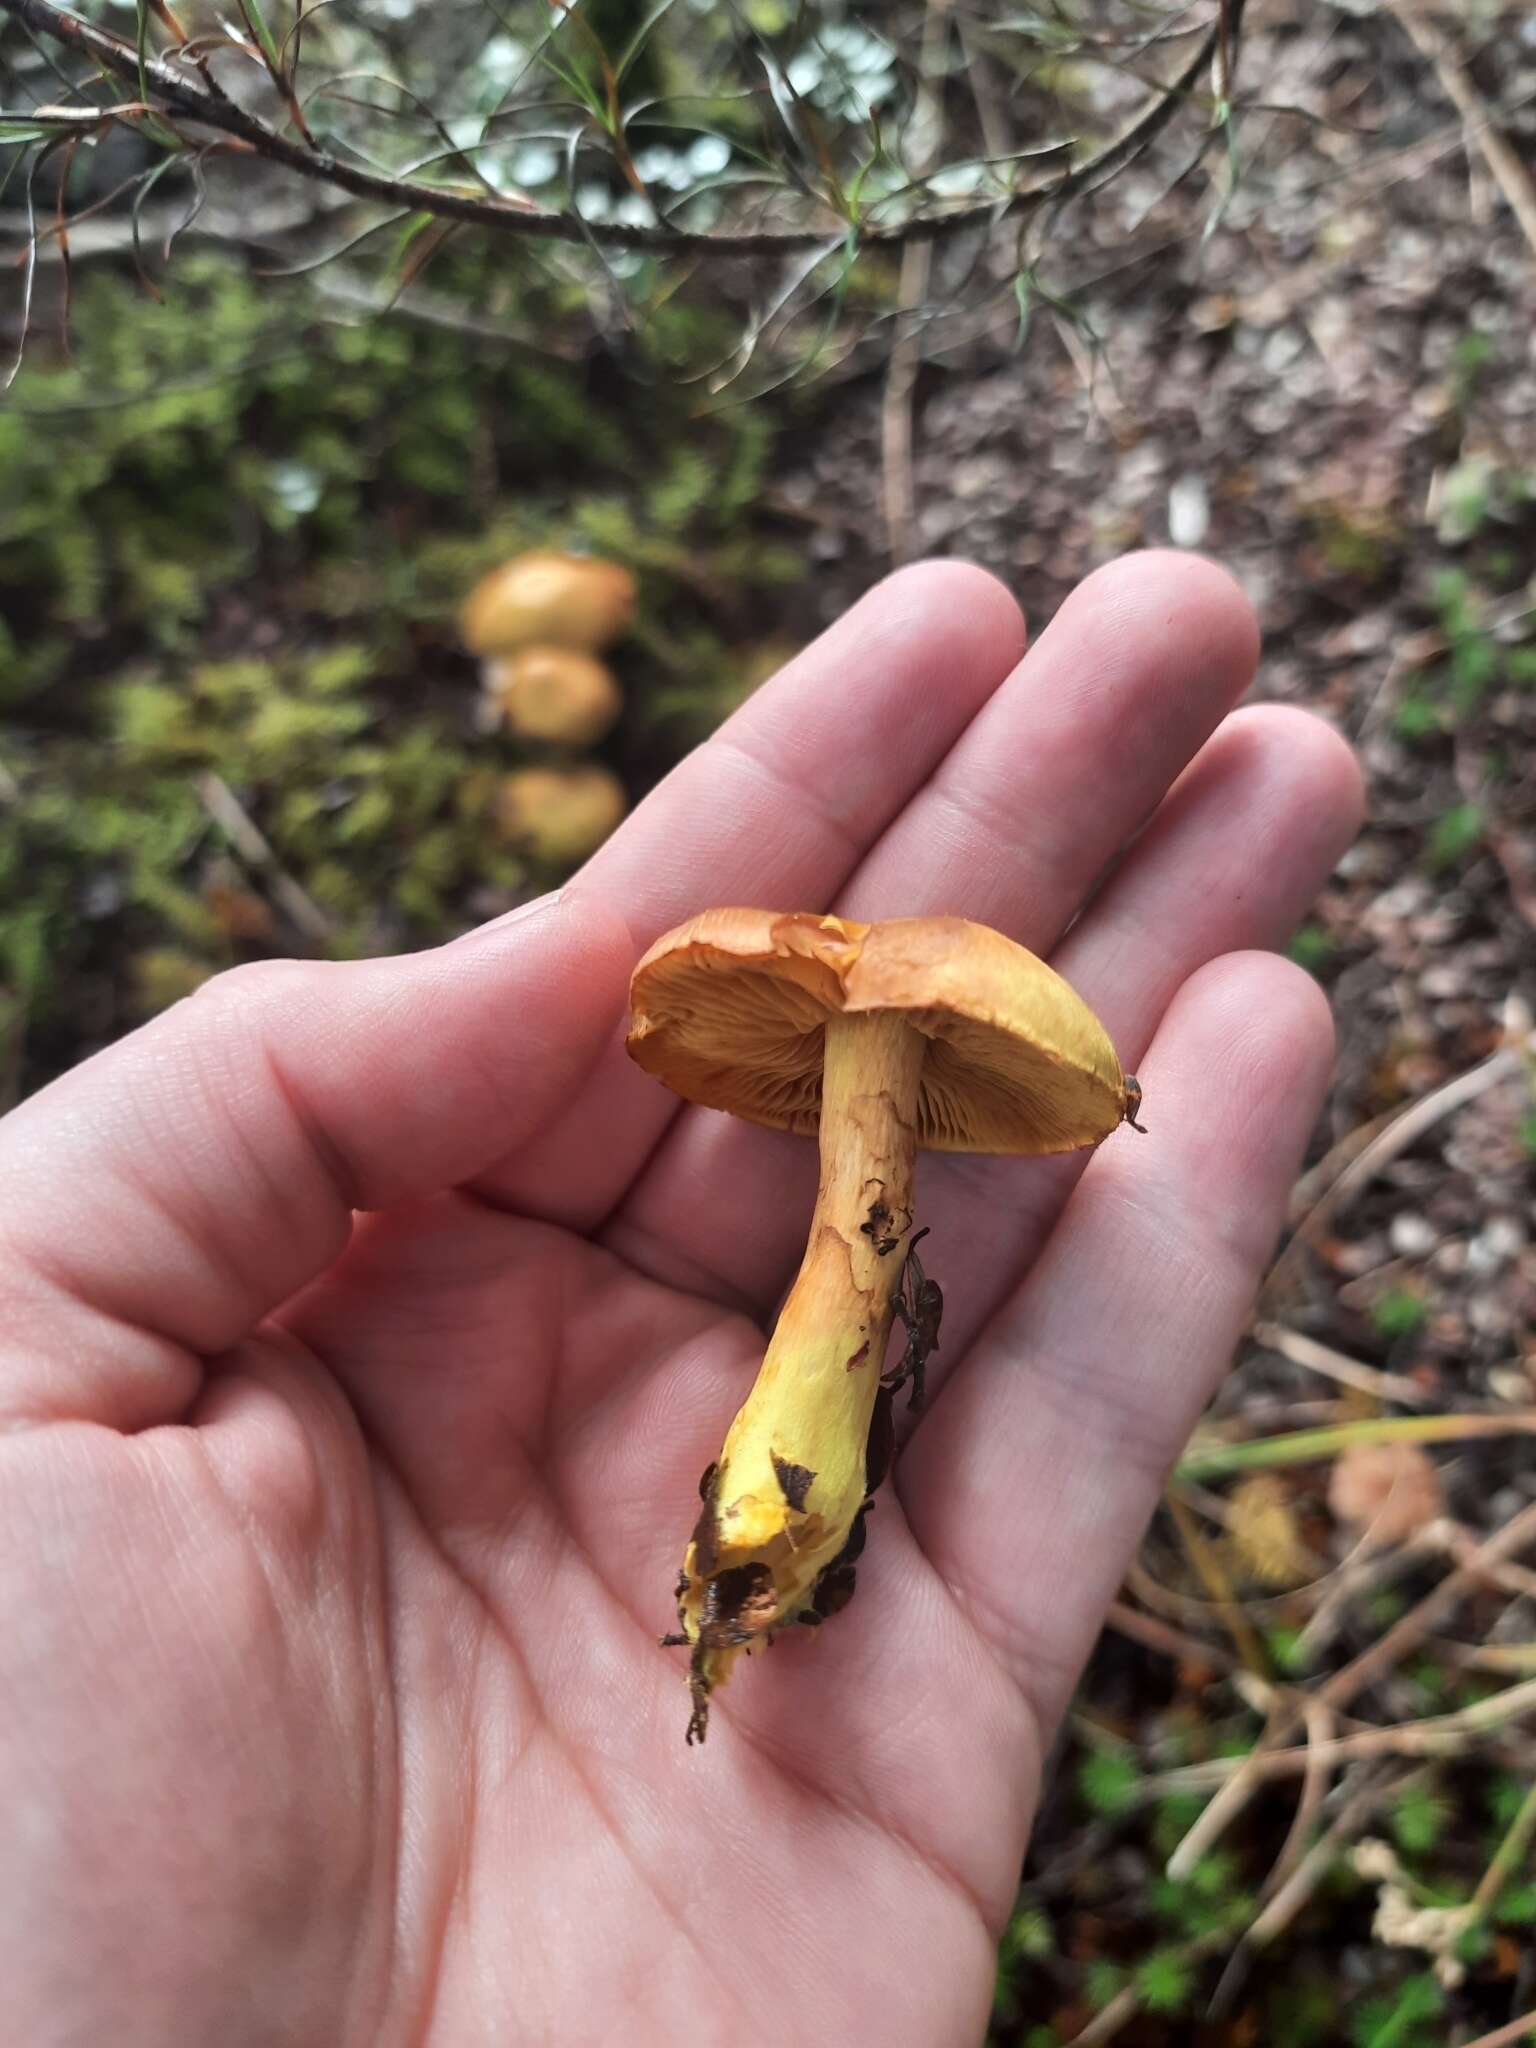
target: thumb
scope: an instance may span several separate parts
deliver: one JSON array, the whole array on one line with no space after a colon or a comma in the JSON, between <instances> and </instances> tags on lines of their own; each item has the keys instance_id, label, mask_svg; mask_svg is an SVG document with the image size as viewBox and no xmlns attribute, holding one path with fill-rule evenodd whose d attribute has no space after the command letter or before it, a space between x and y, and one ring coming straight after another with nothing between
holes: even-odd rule
<instances>
[{"instance_id":1,"label":"thumb","mask_svg":"<svg viewBox=\"0 0 1536 2048\"><path fill-rule=\"evenodd\" d=\"M359 963L271 962L235 969L0 1120L0 1422L79 1416L133 1429L178 1414L199 1383L197 1356L221 1352L324 1268L347 1242L353 1213L457 1185L515 1148L570 1099L621 1017L633 949L621 918L568 891L429 953Z\"/></svg>"}]
</instances>

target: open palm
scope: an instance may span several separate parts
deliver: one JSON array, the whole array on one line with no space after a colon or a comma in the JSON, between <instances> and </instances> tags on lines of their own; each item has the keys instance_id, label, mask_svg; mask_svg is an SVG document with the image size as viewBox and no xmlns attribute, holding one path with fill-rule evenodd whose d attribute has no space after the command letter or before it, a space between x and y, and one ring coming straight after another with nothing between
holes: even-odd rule
<instances>
[{"instance_id":1,"label":"open palm","mask_svg":"<svg viewBox=\"0 0 1536 2048\"><path fill-rule=\"evenodd\" d=\"M1209 564L1151 554L1098 573L1027 656L1012 600L978 570L930 564L886 582L674 773L559 899L412 960L241 969L25 1105L0 1126L0 1776L10 1808L0 1839L0 2038L32 2044L477 2043L976 2044L1048 1740L1162 1477L1238 1334L1326 1075L1327 1009L1306 977L1259 949L1281 941L1355 828L1359 790L1347 750L1318 722L1275 708L1228 714L1256 655L1247 606ZM622 1056L626 976L654 935L702 906L733 901L872 917L945 911L981 919L1049 955L1095 1007L1146 1090L1146 1139L1118 1132L1086 1163L920 1159L917 1203L947 1307L925 1416L880 1498L850 1609L750 1660L716 1701L707 1748L686 1749L683 1663L659 1645L703 1467L748 1386L811 1213L816 1148L681 1106Z\"/></svg>"}]
</instances>

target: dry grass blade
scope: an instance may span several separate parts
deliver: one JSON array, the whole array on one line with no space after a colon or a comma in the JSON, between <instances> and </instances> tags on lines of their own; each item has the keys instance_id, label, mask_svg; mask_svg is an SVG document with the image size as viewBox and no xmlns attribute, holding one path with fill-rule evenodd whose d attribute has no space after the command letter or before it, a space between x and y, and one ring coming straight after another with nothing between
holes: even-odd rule
<instances>
[{"instance_id":1,"label":"dry grass blade","mask_svg":"<svg viewBox=\"0 0 1536 2048\"><path fill-rule=\"evenodd\" d=\"M1209 1594L1215 1612L1231 1639L1245 1669L1267 1685L1270 1677L1269 1666L1257 1633L1235 1593L1218 1553L1205 1540L1189 1507L1170 1486L1164 1499L1194 1570Z\"/></svg>"},{"instance_id":2,"label":"dry grass blade","mask_svg":"<svg viewBox=\"0 0 1536 2048\"><path fill-rule=\"evenodd\" d=\"M1376 1369L1281 1323L1266 1321L1255 1324L1252 1334L1256 1343L1297 1365L1382 1401L1422 1408L1429 1397L1415 1382L1401 1375Z\"/></svg>"},{"instance_id":3,"label":"dry grass blade","mask_svg":"<svg viewBox=\"0 0 1536 2048\"><path fill-rule=\"evenodd\" d=\"M1522 160L1492 119L1469 75L1416 0L1389 0L1389 5L1420 54L1431 64L1445 93L1464 120L1467 140L1479 151L1509 205L1532 252L1536 255L1536 185Z\"/></svg>"},{"instance_id":4,"label":"dry grass blade","mask_svg":"<svg viewBox=\"0 0 1536 2048\"><path fill-rule=\"evenodd\" d=\"M294 925L310 939L323 943L332 937L332 923L320 907L283 868L268 841L221 777L211 772L196 776L194 785L201 804L248 865L262 869L270 876L273 894Z\"/></svg>"}]
</instances>

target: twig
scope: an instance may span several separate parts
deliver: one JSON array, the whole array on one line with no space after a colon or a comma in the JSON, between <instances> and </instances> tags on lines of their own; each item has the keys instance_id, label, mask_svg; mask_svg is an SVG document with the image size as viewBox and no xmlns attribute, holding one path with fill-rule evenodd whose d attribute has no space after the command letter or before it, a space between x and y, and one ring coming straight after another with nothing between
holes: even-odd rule
<instances>
[{"instance_id":1,"label":"twig","mask_svg":"<svg viewBox=\"0 0 1536 2048\"><path fill-rule=\"evenodd\" d=\"M1466 2044L1466 2048L1521 2048L1536 2032L1536 2009Z\"/></svg>"},{"instance_id":2,"label":"twig","mask_svg":"<svg viewBox=\"0 0 1536 2048\"><path fill-rule=\"evenodd\" d=\"M1297 1643L1297 1657L1304 1666L1314 1666L1333 1639L1349 1608L1366 1590L1382 1588L1417 1567L1426 1551L1444 1547L1436 1542L1435 1524L1421 1529L1399 1547L1386 1548L1373 1546L1367 1529L1324 1586L1317 1607L1304 1626Z\"/></svg>"},{"instance_id":3,"label":"twig","mask_svg":"<svg viewBox=\"0 0 1536 2048\"><path fill-rule=\"evenodd\" d=\"M1281 1850L1262 1889L1267 1898L1281 1890L1306 1852L1312 1829L1331 1784L1335 1758L1328 1753L1336 1717L1323 1702L1309 1696L1302 1710L1307 1734L1301 1793Z\"/></svg>"},{"instance_id":4,"label":"twig","mask_svg":"<svg viewBox=\"0 0 1536 2048\"><path fill-rule=\"evenodd\" d=\"M1347 1164L1334 1182L1297 1224L1291 1239L1264 1282L1267 1293L1299 1260L1302 1248L1313 1244L1375 1175L1433 1127L1516 1072L1527 1055L1523 1042L1531 1030L1527 1018L1506 1021L1506 1043L1467 1073L1454 1077L1403 1110Z\"/></svg>"},{"instance_id":5,"label":"twig","mask_svg":"<svg viewBox=\"0 0 1536 2048\"><path fill-rule=\"evenodd\" d=\"M1340 1845L1367 1817L1419 1773L1413 1772L1371 1779L1347 1798L1329 1828L1303 1857L1290 1877L1261 1911L1237 1945L1212 1996L1207 2016L1213 2020L1224 2015L1236 2000L1256 1953L1271 1945L1283 1935L1314 1894L1332 1866Z\"/></svg>"},{"instance_id":6,"label":"twig","mask_svg":"<svg viewBox=\"0 0 1536 2048\"><path fill-rule=\"evenodd\" d=\"M1375 1643L1328 1679L1313 1696L1335 1711L1348 1705L1360 1692L1379 1680L1480 1582L1484 1563L1512 1554L1536 1539L1536 1504L1532 1504L1503 1525ZM1170 1857L1166 1869L1171 1877L1184 1877L1243 1809L1262 1776L1263 1758L1293 1733L1301 1717L1295 1708L1277 1717L1228 1782L1216 1794Z\"/></svg>"},{"instance_id":7,"label":"twig","mask_svg":"<svg viewBox=\"0 0 1536 2048\"><path fill-rule=\"evenodd\" d=\"M1469 1563L1477 1558L1480 1547L1476 1536L1461 1523L1445 1518L1425 1531L1426 1539L1433 1542L1459 1564ZM1536 1597L1536 1572L1508 1561L1490 1564L1484 1558L1478 1566L1489 1582L1516 1597L1527 1598Z\"/></svg>"},{"instance_id":8,"label":"twig","mask_svg":"<svg viewBox=\"0 0 1536 2048\"><path fill-rule=\"evenodd\" d=\"M1141 2001L1139 1992L1134 1985L1127 1985L1067 2044L1067 2048L1100 2048L1115 2037L1137 2014Z\"/></svg>"},{"instance_id":9,"label":"twig","mask_svg":"<svg viewBox=\"0 0 1536 2048\"><path fill-rule=\"evenodd\" d=\"M511 197L496 200L411 179L387 176L295 142L230 100L194 83L167 60L145 54L142 75L168 113L232 136L273 163L361 198L523 237L606 245L673 255L729 255L759 260L814 248L847 231L848 222L830 218L814 226L774 230L696 232L616 221L591 221ZM1215 24L1186 65L1114 142L1044 185L883 226L860 221L854 230L862 245L896 246L919 240L943 238L1042 206L1058 207L1101 182L1145 150L1187 101L1216 50L1219 27ZM91 60L112 76L137 87L142 72L134 45L45 0L0 0L0 8L35 32ZM1227 0L1228 35L1237 36L1242 10L1241 0Z\"/></svg>"},{"instance_id":10,"label":"twig","mask_svg":"<svg viewBox=\"0 0 1536 2048\"><path fill-rule=\"evenodd\" d=\"M1267 1321L1256 1323L1251 1334L1258 1344L1289 1359L1293 1363L1380 1400L1421 1407L1429 1398L1425 1391L1407 1377L1373 1368L1282 1324Z\"/></svg>"},{"instance_id":11,"label":"twig","mask_svg":"<svg viewBox=\"0 0 1536 2048\"><path fill-rule=\"evenodd\" d=\"M1418 0L1388 0L1417 51L1431 64L1443 89L1466 125L1467 140L1477 148L1510 208L1532 252L1536 255L1536 186L1520 157L1499 129L1491 124L1487 108L1465 68L1419 7Z\"/></svg>"},{"instance_id":12,"label":"twig","mask_svg":"<svg viewBox=\"0 0 1536 2048\"><path fill-rule=\"evenodd\" d=\"M1532 1784L1473 1895L1470 1905L1470 1916L1475 1920L1482 1920L1492 1911L1505 1885L1520 1867L1536 1835L1536 1784Z\"/></svg>"},{"instance_id":13,"label":"twig","mask_svg":"<svg viewBox=\"0 0 1536 2048\"><path fill-rule=\"evenodd\" d=\"M1203 1664L1227 1675L1239 1668L1238 1660L1225 1648L1204 1643L1154 1616L1144 1614L1123 1602L1114 1602L1106 1613L1106 1625L1117 1633L1177 1662Z\"/></svg>"},{"instance_id":14,"label":"twig","mask_svg":"<svg viewBox=\"0 0 1536 2048\"><path fill-rule=\"evenodd\" d=\"M1250 1764L1261 1782L1388 1755L1415 1757L1453 1756L1463 1753L1475 1738L1536 1712L1536 1679L1524 1681L1467 1707L1438 1716L1314 1740L1295 1747L1256 1752L1242 1758L1217 1758L1174 1768L1144 1779L1141 1790L1146 1798L1219 1788ZM1332 1709L1319 1692L1310 1696L1302 1714L1331 1715Z\"/></svg>"},{"instance_id":15,"label":"twig","mask_svg":"<svg viewBox=\"0 0 1536 2048\"><path fill-rule=\"evenodd\" d=\"M293 924L311 939L325 944L332 936L332 925L325 913L280 864L274 850L224 780L212 771L198 775L193 783L200 801L244 861L267 872L273 893Z\"/></svg>"}]
</instances>

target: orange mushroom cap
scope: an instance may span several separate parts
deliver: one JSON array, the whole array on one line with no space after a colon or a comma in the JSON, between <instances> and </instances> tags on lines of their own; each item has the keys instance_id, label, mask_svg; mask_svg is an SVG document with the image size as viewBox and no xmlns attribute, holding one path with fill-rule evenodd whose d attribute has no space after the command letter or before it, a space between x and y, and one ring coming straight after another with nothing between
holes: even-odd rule
<instances>
[{"instance_id":1,"label":"orange mushroom cap","mask_svg":"<svg viewBox=\"0 0 1536 2048\"><path fill-rule=\"evenodd\" d=\"M570 649L538 646L485 662L484 687L512 731L522 737L576 746L594 745L610 731L622 710L622 695L610 670L596 658Z\"/></svg>"},{"instance_id":2,"label":"orange mushroom cap","mask_svg":"<svg viewBox=\"0 0 1536 2048\"><path fill-rule=\"evenodd\" d=\"M464 642L474 654L502 654L535 644L558 646L596 654L623 633L633 617L637 596L635 580L625 568L609 561L550 550L535 550L517 557L482 578L464 603L460 623Z\"/></svg>"},{"instance_id":3,"label":"orange mushroom cap","mask_svg":"<svg viewBox=\"0 0 1536 2048\"><path fill-rule=\"evenodd\" d=\"M595 764L568 768L529 767L504 777L496 795L495 818L502 836L538 861L551 866L573 866L591 855L623 820L628 803L623 785L610 771Z\"/></svg>"},{"instance_id":4,"label":"orange mushroom cap","mask_svg":"<svg viewBox=\"0 0 1536 2048\"><path fill-rule=\"evenodd\" d=\"M1046 1154L1098 1143L1136 1108L1141 1090L1123 1072L1109 1037L1093 1012L1061 977L1029 951L988 928L953 916L909 918L865 924L830 916L716 908L659 938L641 960L631 982L630 1057L686 1099L774 1127L811 1135L820 1125L823 1027L828 1016L899 1012L928 1043L920 1079L916 1138L925 1149L982 1153Z\"/></svg>"}]
</instances>

